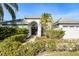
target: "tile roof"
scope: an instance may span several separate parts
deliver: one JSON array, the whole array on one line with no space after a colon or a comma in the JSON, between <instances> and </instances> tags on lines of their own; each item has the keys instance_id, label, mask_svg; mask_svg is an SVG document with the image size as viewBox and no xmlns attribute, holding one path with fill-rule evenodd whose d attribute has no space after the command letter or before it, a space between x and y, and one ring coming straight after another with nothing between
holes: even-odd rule
<instances>
[{"instance_id":1,"label":"tile roof","mask_svg":"<svg viewBox=\"0 0 79 59\"><path fill-rule=\"evenodd\" d=\"M79 23L79 20L75 19L63 18L58 21L56 22L59 23Z\"/></svg>"},{"instance_id":2,"label":"tile roof","mask_svg":"<svg viewBox=\"0 0 79 59\"><path fill-rule=\"evenodd\" d=\"M25 19L40 19L42 17L38 16L29 16L25 17Z\"/></svg>"}]
</instances>

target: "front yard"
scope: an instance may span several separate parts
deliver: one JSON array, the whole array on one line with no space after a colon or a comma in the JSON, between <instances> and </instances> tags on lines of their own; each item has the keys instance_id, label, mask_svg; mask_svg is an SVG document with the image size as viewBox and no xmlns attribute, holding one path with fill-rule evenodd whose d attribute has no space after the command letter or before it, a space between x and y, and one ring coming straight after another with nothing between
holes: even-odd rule
<instances>
[{"instance_id":1,"label":"front yard","mask_svg":"<svg viewBox=\"0 0 79 59\"><path fill-rule=\"evenodd\" d=\"M0 38L0 39L4 39L1 41L0 42L0 56L79 56L79 39L77 40L65 40L61 39L64 33L62 32L64 31L58 30L56 30L48 31L48 35L47 36L37 37L35 35L34 39L32 38L27 42L28 38L28 30L23 28L22 29L20 28L7 28L5 27L0 29L0 35L1 33ZM33 39L34 40L30 40L32 39Z\"/></svg>"}]
</instances>

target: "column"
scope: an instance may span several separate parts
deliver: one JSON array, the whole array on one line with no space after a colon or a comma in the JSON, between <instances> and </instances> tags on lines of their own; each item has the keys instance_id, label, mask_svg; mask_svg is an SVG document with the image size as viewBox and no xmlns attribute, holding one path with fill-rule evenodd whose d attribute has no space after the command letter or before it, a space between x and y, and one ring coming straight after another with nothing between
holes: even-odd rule
<instances>
[{"instance_id":1,"label":"column","mask_svg":"<svg viewBox=\"0 0 79 59\"><path fill-rule=\"evenodd\" d=\"M31 25L29 23L28 27L29 31L29 36L31 36Z\"/></svg>"},{"instance_id":2,"label":"column","mask_svg":"<svg viewBox=\"0 0 79 59\"><path fill-rule=\"evenodd\" d=\"M39 22L38 25L37 37L41 37L41 24Z\"/></svg>"}]
</instances>

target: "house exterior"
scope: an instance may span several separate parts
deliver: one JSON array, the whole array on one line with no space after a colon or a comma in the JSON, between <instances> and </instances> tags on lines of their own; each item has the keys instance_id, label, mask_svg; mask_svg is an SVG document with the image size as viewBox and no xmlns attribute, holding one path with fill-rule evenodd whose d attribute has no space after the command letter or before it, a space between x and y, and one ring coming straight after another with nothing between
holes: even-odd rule
<instances>
[{"instance_id":1,"label":"house exterior","mask_svg":"<svg viewBox=\"0 0 79 59\"><path fill-rule=\"evenodd\" d=\"M41 28L40 17L35 17L31 16L33 17L27 17L23 19L19 19L18 21L18 19L16 20L17 26L15 27L24 28L28 28L29 30L29 36L34 35L38 36L36 37L41 37L41 30L42 32ZM4 25L9 24L7 25L11 27L11 22L13 21L8 21L4 22L6 24Z\"/></svg>"},{"instance_id":2,"label":"house exterior","mask_svg":"<svg viewBox=\"0 0 79 59\"><path fill-rule=\"evenodd\" d=\"M63 39L79 39L79 21L77 20L65 19L60 19L62 20L58 21L57 25L59 26L57 27L65 31L65 36L64 34Z\"/></svg>"},{"instance_id":3,"label":"house exterior","mask_svg":"<svg viewBox=\"0 0 79 59\"><path fill-rule=\"evenodd\" d=\"M65 36L64 34L63 39L79 39L79 21L67 19L62 19L58 21L53 22L57 25L57 29L61 29L61 30L65 31ZM41 22L40 21L40 17L26 17L26 18L19 20L16 21L18 25L17 27L22 28L28 28L29 30L29 36L34 35L38 36L36 37L41 37L42 29ZM9 23L9 22L10 21L6 22Z\"/></svg>"}]
</instances>

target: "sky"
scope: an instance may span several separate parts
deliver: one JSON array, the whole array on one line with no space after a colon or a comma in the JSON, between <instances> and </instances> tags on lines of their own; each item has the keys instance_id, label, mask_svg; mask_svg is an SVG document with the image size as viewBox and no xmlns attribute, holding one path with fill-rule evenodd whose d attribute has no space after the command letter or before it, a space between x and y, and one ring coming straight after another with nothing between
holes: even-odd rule
<instances>
[{"instance_id":1,"label":"sky","mask_svg":"<svg viewBox=\"0 0 79 59\"><path fill-rule=\"evenodd\" d=\"M18 12L14 12L16 13L16 17L17 19L24 18L28 16L40 16L44 13L50 13L51 14L53 18L62 18L60 17L65 18L70 18L79 20L79 3L18 3L19 9L19 11ZM4 17L5 21L10 20L11 20L11 16L10 15L6 9L4 9L5 15Z\"/></svg>"}]
</instances>

